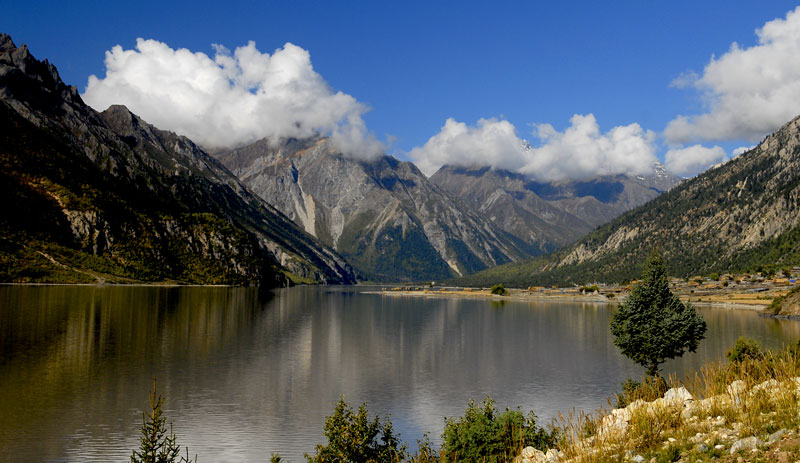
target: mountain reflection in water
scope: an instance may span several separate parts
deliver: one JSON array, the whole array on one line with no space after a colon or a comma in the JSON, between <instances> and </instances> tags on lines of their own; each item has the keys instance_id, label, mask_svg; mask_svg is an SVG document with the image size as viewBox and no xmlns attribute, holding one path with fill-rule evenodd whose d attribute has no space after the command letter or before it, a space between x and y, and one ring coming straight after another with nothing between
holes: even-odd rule
<instances>
[{"instance_id":1,"label":"mountain reflection in water","mask_svg":"<svg viewBox=\"0 0 800 463\"><path fill-rule=\"evenodd\" d=\"M389 415L401 437L411 445L427 431L436 441L443 427L443 418L461 415L468 401L491 395L500 405L536 411L542 423L575 407L589 411L604 405L626 377L641 378L642 370L617 352L607 331L613 305L509 302L495 305L485 300L396 297L361 293L365 287L298 287L263 293L251 288L41 286L0 286L0 451L0 461L126 461L138 443L138 429L154 377L167 398L166 417L174 423L178 441L205 462L264 462L273 451L297 463L321 441L324 420L341 394L354 406L366 400L371 414ZM800 323L760 318L753 312L700 309L710 328L697 353L667 364L666 369L682 374L708 360L719 360L741 334L775 347L800 338Z\"/></svg>"}]
</instances>

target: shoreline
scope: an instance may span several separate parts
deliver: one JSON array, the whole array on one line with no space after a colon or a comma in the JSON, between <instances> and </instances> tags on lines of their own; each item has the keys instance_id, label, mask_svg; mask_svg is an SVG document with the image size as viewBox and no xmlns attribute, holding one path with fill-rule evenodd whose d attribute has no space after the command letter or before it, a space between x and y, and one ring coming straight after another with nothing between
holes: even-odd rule
<instances>
[{"instance_id":1,"label":"shoreline","mask_svg":"<svg viewBox=\"0 0 800 463\"><path fill-rule=\"evenodd\" d=\"M523 301L575 302L597 303L604 304L617 304L619 301L611 300L603 296L556 295L537 295L513 294L504 296L489 294L488 292L438 291L430 291L426 290L416 291L365 291L361 294L420 297L462 299L486 299L494 301L504 301L508 300Z\"/></svg>"},{"instance_id":2,"label":"shoreline","mask_svg":"<svg viewBox=\"0 0 800 463\"><path fill-rule=\"evenodd\" d=\"M0 286L66 286L89 287L209 287L213 288L240 287L235 285L216 285L194 284L170 283L166 282L160 283L146 283L142 282L132 283L49 283L39 283L33 282L29 283L9 282L2 282Z\"/></svg>"},{"instance_id":3,"label":"shoreline","mask_svg":"<svg viewBox=\"0 0 800 463\"><path fill-rule=\"evenodd\" d=\"M488 290L450 289L442 289L390 290L383 288L364 291L358 291L362 294L402 297L415 297L461 299L480 299L492 301L579 303L602 304L618 304L626 300L626 295L610 298L600 294L590 294L564 293L552 292L543 294L523 290L511 289L508 295L500 295L490 294ZM772 299L752 299L712 300L722 297L705 295L709 300L684 294L677 294L682 302L690 302L697 307L718 308L732 310L744 310L758 312L760 316L779 319L800 320L800 316L788 315L776 315L763 313L763 309L770 305ZM31 283L3 282L0 287L27 286L37 287L42 286L117 287L206 288L234 288L245 286L227 285L185 284L172 282L138 283ZM366 288L378 285L362 285ZM360 285L352 285L356 288Z\"/></svg>"},{"instance_id":4,"label":"shoreline","mask_svg":"<svg viewBox=\"0 0 800 463\"><path fill-rule=\"evenodd\" d=\"M608 304L619 304L625 300L626 296L611 298L601 295L557 294L542 294L512 291L510 295L503 296L491 294L486 290L471 291L459 290L437 290L422 289L418 290L387 290L365 291L361 294L368 294L399 297L397 296L436 298L465 299L481 299L493 301L550 302ZM770 305L771 300L723 301L707 300L693 301L691 297L679 295L682 302L690 302L697 307L721 308L731 310L747 310L761 313L763 309ZM762 316L770 316L768 313Z\"/></svg>"}]
</instances>

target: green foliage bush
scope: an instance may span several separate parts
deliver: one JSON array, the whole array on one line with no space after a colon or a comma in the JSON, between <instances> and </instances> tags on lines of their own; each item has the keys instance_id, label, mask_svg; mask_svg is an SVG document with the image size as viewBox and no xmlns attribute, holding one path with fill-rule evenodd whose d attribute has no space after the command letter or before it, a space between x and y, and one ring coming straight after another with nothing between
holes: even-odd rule
<instances>
[{"instance_id":1,"label":"green foliage bush","mask_svg":"<svg viewBox=\"0 0 800 463\"><path fill-rule=\"evenodd\" d=\"M325 445L320 444L316 446L316 453L313 457L306 454L306 458L309 463L346 462L394 462L403 460L407 458L406 446L400 443L399 438L395 434L390 420L381 421L377 416L370 421L365 403L360 406L357 412L341 398L335 406L333 414L325 419L324 434L329 442Z\"/></svg>"},{"instance_id":2,"label":"green foliage bush","mask_svg":"<svg viewBox=\"0 0 800 463\"><path fill-rule=\"evenodd\" d=\"M532 446L543 450L554 443L554 435L536 425L536 416L532 411L525 417L520 410L507 409L503 412L497 412L493 399L487 398L480 407L471 400L462 418L446 420L442 438L443 442L442 456L445 461L476 462L497 462L512 461L526 446Z\"/></svg>"},{"instance_id":3,"label":"green foliage bush","mask_svg":"<svg viewBox=\"0 0 800 463\"><path fill-rule=\"evenodd\" d=\"M582 293L590 293L599 292L599 287L595 284L587 286L582 286L578 289Z\"/></svg>"},{"instance_id":4,"label":"green foliage bush","mask_svg":"<svg viewBox=\"0 0 800 463\"><path fill-rule=\"evenodd\" d=\"M503 284L497 284L493 286L492 286L490 290L491 294L495 295L499 295L503 296L508 294L508 290L505 288Z\"/></svg>"},{"instance_id":5,"label":"green foliage bush","mask_svg":"<svg viewBox=\"0 0 800 463\"><path fill-rule=\"evenodd\" d=\"M743 360L748 359L756 360L762 358L764 354L761 352L760 343L753 339L742 336L738 338L735 344L731 349L727 351L726 356L730 363L741 363Z\"/></svg>"}]
</instances>

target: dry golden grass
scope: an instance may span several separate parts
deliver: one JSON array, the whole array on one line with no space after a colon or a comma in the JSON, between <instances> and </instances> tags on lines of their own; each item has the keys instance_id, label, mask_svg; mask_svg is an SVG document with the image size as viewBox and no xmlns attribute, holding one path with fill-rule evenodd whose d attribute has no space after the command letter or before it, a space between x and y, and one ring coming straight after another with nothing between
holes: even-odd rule
<instances>
[{"instance_id":1,"label":"dry golden grass","mask_svg":"<svg viewBox=\"0 0 800 463\"><path fill-rule=\"evenodd\" d=\"M796 431L799 424L800 360L795 348L778 352L769 352L759 359L747 358L739 363L731 364L720 362L709 364L690 377L679 379L673 376L665 380L670 388L684 387L695 400L686 401L661 399L664 385L654 381L647 381L626 401L630 403L625 409L603 409L593 414L575 413L560 417L555 426L560 434L558 447L562 454L562 461L581 463L628 461L639 454L647 461L720 461L729 459L731 446L735 441L752 436L766 442L769 435L781 429ZM744 453L746 461L759 461L771 449L762 449L752 453Z\"/></svg>"}]
</instances>

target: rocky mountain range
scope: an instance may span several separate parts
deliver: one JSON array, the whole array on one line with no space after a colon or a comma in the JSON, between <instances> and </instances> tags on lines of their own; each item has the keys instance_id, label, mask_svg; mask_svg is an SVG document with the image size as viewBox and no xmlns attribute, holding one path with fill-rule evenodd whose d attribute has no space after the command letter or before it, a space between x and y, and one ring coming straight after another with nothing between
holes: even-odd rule
<instances>
[{"instance_id":1,"label":"rocky mountain range","mask_svg":"<svg viewBox=\"0 0 800 463\"><path fill-rule=\"evenodd\" d=\"M413 164L384 155L365 160L339 152L329 138L262 140L246 146L214 153L213 157L185 137L155 128L122 106L112 106L100 114L83 103L75 88L63 84L54 65L33 58L25 46L16 47L9 36L0 34L0 157L4 168L1 187L7 205L0 216L0 279L7 281L175 281L193 283L260 283L270 286L293 282L352 283L359 279L377 281L421 281L457 277L551 252L571 243L621 213L660 195L678 181L657 164L653 177L612 176L576 182L538 183L512 172L481 167L468 168L445 166L429 179Z\"/></svg>"},{"instance_id":2,"label":"rocky mountain range","mask_svg":"<svg viewBox=\"0 0 800 463\"><path fill-rule=\"evenodd\" d=\"M594 229L625 212L652 199L676 185L680 179L669 174L663 165L657 163L649 176L618 175L594 178L586 180L545 183L534 181L520 174L486 167L473 167L443 166L429 180L465 202L474 211L479 212L501 228L546 253L574 242Z\"/></svg>"},{"instance_id":3,"label":"rocky mountain range","mask_svg":"<svg viewBox=\"0 0 800 463\"><path fill-rule=\"evenodd\" d=\"M7 34L0 34L0 194L4 201L0 214L0 281L96 282L172 281L207 284L211 283L285 285L290 282L351 283L357 279L353 269L338 255L251 192L224 167L187 138L155 128L121 106L113 106L100 114L83 103L75 87L64 84L53 64L33 58L25 45L17 47Z\"/></svg>"},{"instance_id":4,"label":"rocky mountain range","mask_svg":"<svg viewBox=\"0 0 800 463\"><path fill-rule=\"evenodd\" d=\"M280 210L310 233L342 254L368 278L377 281L438 279L469 274L489 267L551 252L573 242L601 224L653 198L678 182L659 164L651 177L616 176L593 179L581 182L536 183L521 175L501 170L445 166L429 179L412 164L386 155L370 160L360 160L338 152L327 138L304 140L262 140L244 147L214 154L244 183L263 199Z\"/></svg>"},{"instance_id":5,"label":"rocky mountain range","mask_svg":"<svg viewBox=\"0 0 800 463\"><path fill-rule=\"evenodd\" d=\"M486 284L500 281L517 286L541 284L626 281L637 277L648 254L656 247L662 252L671 274L681 276L730 271L752 271L761 268L782 268L800 264L800 116L767 137L756 147L691 179L685 180L664 194L600 227L576 243L545 258L516 263L492 269L461 280L465 284Z\"/></svg>"},{"instance_id":6,"label":"rocky mountain range","mask_svg":"<svg viewBox=\"0 0 800 463\"><path fill-rule=\"evenodd\" d=\"M468 274L492 266L519 260L542 251L496 226L430 181L414 164L383 155L375 159L363 160L344 155L326 137L313 139L272 141L265 139L244 147L216 155L218 159L260 197L280 210L310 233L339 252L369 279L379 281L428 280Z\"/></svg>"}]
</instances>

